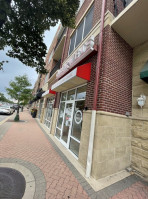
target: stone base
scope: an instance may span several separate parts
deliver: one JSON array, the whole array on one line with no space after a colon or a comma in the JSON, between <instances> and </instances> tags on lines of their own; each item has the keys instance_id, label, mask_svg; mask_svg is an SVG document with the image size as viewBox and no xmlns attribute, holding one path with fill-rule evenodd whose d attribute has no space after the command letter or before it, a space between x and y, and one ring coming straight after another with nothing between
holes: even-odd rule
<instances>
[{"instance_id":1,"label":"stone base","mask_svg":"<svg viewBox=\"0 0 148 199\"><path fill-rule=\"evenodd\" d=\"M127 118L127 117L109 113L101 112L97 111L96 123L94 140L93 155L92 166L92 170L91 174L95 179L99 179L113 174L122 170L129 166L130 166L131 160L131 119ZM83 117L83 124L81 137L79 157L79 162L85 167L86 167L88 147L89 135L90 131L91 111L85 111Z\"/></svg>"}]
</instances>

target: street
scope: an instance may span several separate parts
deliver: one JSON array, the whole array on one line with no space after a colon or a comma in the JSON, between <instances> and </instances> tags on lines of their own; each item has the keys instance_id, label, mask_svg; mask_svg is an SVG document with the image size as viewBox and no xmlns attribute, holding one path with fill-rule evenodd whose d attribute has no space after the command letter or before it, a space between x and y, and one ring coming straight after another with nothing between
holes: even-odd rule
<instances>
[{"instance_id":1,"label":"street","mask_svg":"<svg viewBox=\"0 0 148 199\"><path fill-rule=\"evenodd\" d=\"M4 120L8 117L10 116L8 115L4 115L0 114L0 122Z\"/></svg>"}]
</instances>

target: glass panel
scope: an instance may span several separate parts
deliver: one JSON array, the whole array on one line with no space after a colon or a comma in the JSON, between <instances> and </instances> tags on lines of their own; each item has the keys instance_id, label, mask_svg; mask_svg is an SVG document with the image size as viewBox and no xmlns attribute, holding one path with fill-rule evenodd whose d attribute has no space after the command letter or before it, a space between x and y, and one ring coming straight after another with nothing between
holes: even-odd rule
<instances>
[{"instance_id":1,"label":"glass panel","mask_svg":"<svg viewBox=\"0 0 148 199\"><path fill-rule=\"evenodd\" d=\"M72 115L74 115L73 118L73 122L72 131L71 135L77 139L80 140L81 134L82 124L83 112L85 104L85 101L76 101L75 104L74 114Z\"/></svg>"},{"instance_id":2,"label":"glass panel","mask_svg":"<svg viewBox=\"0 0 148 199\"><path fill-rule=\"evenodd\" d=\"M69 91L67 96L67 100L74 100L75 96L75 89L70 91Z\"/></svg>"},{"instance_id":3,"label":"glass panel","mask_svg":"<svg viewBox=\"0 0 148 199\"><path fill-rule=\"evenodd\" d=\"M70 147L69 147L72 152L77 156L78 156L79 152L79 146L80 144L71 138L70 141Z\"/></svg>"},{"instance_id":4,"label":"glass panel","mask_svg":"<svg viewBox=\"0 0 148 199\"><path fill-rule=\"evenodd\" d=\"M47 127L50 128L50 122L48 122Z\"/></svg>"},{"instance_id":5,"label":"glass panel","mask_svg":"<svg viewBox=\"0 0 148 199\"><path fill-rule=\"evenodd\" d=\"M51 121L52 115L52 104L49 104L48 112L47 119L49 121Z\"/></svg>"},{"instance_id":6,"label":"glass panel","mask_svg":"<svg viewBox=\"0 0 148 199\"><path fill-rule=\"evenodd\" d=\"M83 38L89 33L92 27L93 13L94 7L92 6L88 13L87 13L85 21L85 25Z\"/></svg>"},{"instance_id":7,"label":"glass panel","mask_svg":"<svg viewBox=\"0 0 148 199\"><path fill-rule=\"evenodd\" d=\"M56 130L55 136L60 139L61 129L60 131L57 127Z\"/></svg>"},{"instance_id":8,"label":"glass panel","mask_svg":"<svg viewBox=\"0 0 148 199\"><path fill-rule=\"evenodd\" d=\"M76 99L85 99L86 95L86 85L77 89Z\"/></svg>"},{"instance_id":9,"label":"glass panel","mask_svg":"<svg viewBox=\"0 0 148 199\"><path fill-rule=\"evenodd\" d=\"M48 98L47 105L45 116L45 122L44 122L47 127L48 127L49 129L51 120L52 116L53 106L53 102L50 98L49 100Z\"/></svg>"},{"instance_id":10,"label":"glass panel","mask_svg":"<svg viewBox=\"0 0 148 199\"><path fill-rule=\"evenodd\" d=\"M44 122L46 124L47 111L47 107L45 110L45 116L44 119L45 117Z\"/></svg>"},{"instance_id":11,"label":"glass panel","mask_svg":"<svg viewBox=\"0 0 148 199\"><path fill-rule=\"evenodd\" d=\"M42 109L43 103L43 99L40 103L39 108L38 118L40 119Z\"/></svg>"},{"instance_id":12,"label":"glass panel","mask_svg":"<svg viewBox=\"0 0 148 199\"><path fill-rule=\"evenodd\" d=\"M62 101L66 101L67 91L66 93L62 93L61 100Z\"/></svg>"},{"instance_id":13,"label":"glass panel","mask_svg":"<svg viewBox=\"0 0 148 199\"><path fill-rule=\"evenodd\" d=\"M77 30L77 34L75 48L76 48L78 44L82 41L82 36L84 23L84 20L83 20Z\"/></svg>"},{"instance_id":14,"label":"glass panel","mask_svg":"<svg viewBox=\"0 0 148 199\"><path fill-rule=\"evenodd\" d=\"M65 114L64 118L64 122L62 136L62 140L67 143L67 141L69 133L69 128L71 127L72 117L72 110L73 104L71 103L67 103L69 104L66 104Z\"/></svg>"},{"instance_id":15,"label":"glass panel","mask_svg":"<svg viewBox=\"0 0 148 199\"><path fill-rule=\"evenodd\" d=\"M65 103L66 102L62 102L60 105L60 108L58 118L57 126L61 129L64 115Z\"/></svg>"},{"instance_id":16,"label":"glass panel","mask_svg":"<svg viewBox=\"0 0 148 199\"><path fill-rule=\"evenodd\" d=\"M74 46L75 42L76 30L75 33L72 35L71 40L69 52L69 56L74 49Z\"/></svg>"}]
</instances>

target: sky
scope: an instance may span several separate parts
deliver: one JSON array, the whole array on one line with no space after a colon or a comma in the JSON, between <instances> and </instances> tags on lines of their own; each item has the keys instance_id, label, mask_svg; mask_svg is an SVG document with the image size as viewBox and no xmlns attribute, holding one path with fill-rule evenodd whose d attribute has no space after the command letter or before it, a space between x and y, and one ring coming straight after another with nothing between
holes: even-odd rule
<instances>
[{"instance_id":1,"label":"sky","mask_svg":"<svg viewBox=\"0 0 148 199\"><path fill-rule=\"evenodd\" d=\"M32 85L32 89L33 88L38 76L38 75L34 68L29 67L24 65L17 59L11 58L7 56L6 55L6 51L7 49L3 50L5 51L0 51L0 61L5 60L9 61L9 63L5 63L3 67L3 71L0 70L0 92L4 94L5 96L5 97L9 98L9 97L6 92L5 88L8 87L9 87L9 82L14 80L14 77L19 75L21 76L25 74L29 77L28 78ZM57 26L51 28L50 31L46 31L45 34L44 41L47 47L48 50L50 46L55 34L58 27L58 25L55 25Z\"/></svg>"}]
</instances>

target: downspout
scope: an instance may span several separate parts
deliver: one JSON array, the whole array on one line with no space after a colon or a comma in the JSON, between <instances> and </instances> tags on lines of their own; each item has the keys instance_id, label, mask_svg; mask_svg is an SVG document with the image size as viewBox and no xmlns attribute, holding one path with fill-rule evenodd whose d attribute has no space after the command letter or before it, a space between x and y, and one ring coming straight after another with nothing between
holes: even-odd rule
<instances>
[{"instance_id":1,"label":"downspout","mask_svg":"<svg viewBox=\"0 0 148 199\"><path fill-rule=\"evenodd\" d=\"M97 104L98 92L99 82L100 74L101 60L102 52L103 40L103 36L104 22L105 12L106 0L102 0L102 4L101 19L100 31L98 45L99 46L97 60L96 75L95 80L94 97L92 113L91 120L90 135L89 139L88 152L87 160L86 171L86 177L90 178L92 163L93 150L94 136L95 130L96 116Z\"/></svg>"}]
</instances>

